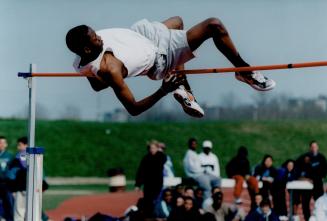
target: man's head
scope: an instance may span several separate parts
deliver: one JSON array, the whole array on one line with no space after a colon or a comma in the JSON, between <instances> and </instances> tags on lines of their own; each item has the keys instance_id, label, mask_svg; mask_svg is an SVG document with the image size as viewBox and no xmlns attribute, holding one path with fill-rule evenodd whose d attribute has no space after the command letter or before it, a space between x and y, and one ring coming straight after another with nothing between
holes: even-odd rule
<instances>
[{"instance_id":1,"label":"man's head","mask_svg":"<svg viewBox=\"0 0 327 221\"><path fill-rule=\"evenodd\" d=\"M17 142L17 147L18 151L25 151L28 145L28 141L27 137L22 137L18 139Z\"/></svg>"},{"instance_id":2,"label":"man's head","mask_svg":"<svg viewBox=\"0 0 327 221\"><path fill-rule=\"evenodd\" d=\"M269 215L270 211L271 211L271 207L269 199L263 199L260 204L261 211L262 211L265 216Z\"/></svg>"},{"instance_id":3,"label":"man's head","mask_svg":"<svg viewBox=\"0 0 327 221\"><path fill-rule=\"evenodd\" d=\"M261 194L260 193L256 193L255 196L255 202L256 206L258 206L259 208L261 201L262 203L263 198Z\"/></svg>"},{"instance_id":4,"label":"man's head","mask_svg":"<svg viewBox=\"0 0 327 221\"><path fill-rule=\"evenodd\" d=\"M173 199L172 192L170 189L165 189L163 192L163 200L168 203L171 203Z\"/></svg>"},{"instance_id":5,"label":"man's head","mask_svg":"<svg viewBox=\"0 0 327 221\"><path fill-rule=\"evenodd\" d=\"M147 149L148 147L148 151L151 155L155 155L158 151L159 150L158 145L158 141L154 140L150 140L152 141L148 142Z\"/></svg>"},{"instance_id":6,"label":"man's head","mask_svg":"<svg viewBox=\"0 0 327 221\"><path fill-rule=\"evenodd\" d=\"M74 53L80 56L81 57L90 57L95 59L102 51L103 49L103 41L102 41L100 36L97 35L93 29L85 25L80 25L70 29L66 35L66 43L68 48Z\"/></svg>"},{"instance_id":7,"label":"man's head","mask_svg":"<svg viewBox=\"0 0 327 221\"><path fill-rule=\"evenodd\" d=\"M209 140L205 140L202 145L203 151L207 156L211 151L213 147L213 145L211 141Z\"/></svg>"},{"instance_id":8,"label":"man's head","mask_svg":"<svg viewBox=\"0 0 327 221\"><path fill-rule=\"evenodd\" d=\"M0 136L0 152L5 151L7 147L8 146L6 137L2 136Z\"/></svg>"},{"instance_id":9,"label":"man's head","mask_svg":"<svg viewBox=\"0 0 327 221\"><path fill-rule=\"evenodd\" d=\"M223 193L221 192L217 192L212 195L213 203L212 205L214 209L218 210L220 207L221 209L221 207L223 200Z\"/></svg>"},{"instance_id":10,"label":"man's head","mask_svg":"<svg viewBox=\"0 0 327 221\"><path fill-rule=\"evenodd\" d=\"M188 211L192 210L193 206L194 206L193 199L194 198L190 197L186 196L184 199L184 207L186 211Z\"/></svg>"},{"instance_id":11,"label":"man's head","mask_svg":"<svg viewBox=\"0 0 327 221\"><path fill-rule=\"evenodd\" d=\"M184 194L182 194L186 197L189 197L194 198L194 191L193 187L189 186L187 187L185 187Z\"/></svg>"},{"instance_id":12,"label":"man's head","mask_svg":"<svg viewBox=\"0 0 327 221\"><path fill-rule=\"evenodd\" d=\"M315 140L311 141L309 145L310 145L310 151L313 155L317 155L319 151L319 147L317 141L313 141Z\"/></svg>"},{"instance_id":13,"label":"man's head","mask_svg":"<svg viewBox=\"0 0 327 221\"><path fill-rule=\"evenodd\" d=\"M194 150L196 150L197 146L197 140L194 138L190 138L188 141L188 145L189 149Z\"/></svg>"}]
</instances>

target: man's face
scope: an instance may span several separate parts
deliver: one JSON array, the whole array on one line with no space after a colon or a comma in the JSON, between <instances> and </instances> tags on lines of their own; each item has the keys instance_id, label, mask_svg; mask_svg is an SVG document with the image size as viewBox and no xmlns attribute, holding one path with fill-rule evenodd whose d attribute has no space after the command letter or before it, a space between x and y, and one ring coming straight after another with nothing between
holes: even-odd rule
<instances>
[{"instance_id":1,"label":"man's face","mask_svg":"<svg viewBox=\"0 0 327 221\"><path fill-rule=\"evenodd\" d=\"M196 150L197 146L197 142L196 141L192 141L190 145L190 147L192 150Z\"/></svg>"},{"instance_id":2,"label":"man's face","mask_svg":"<svg viewBox=\"0 0 327 221\"><path fill-rule=\"evenodd\" d=\"M18 141L17 146L18 151L25 151L27 147L27 145L21 142L19 142Z\"/></svg>"},{"instance_id":3,"label":"man's face","mask_svg":"<svg viewBox=\"0 0 327 221\"><path fill-rule=\"evenodd\" d=\"M203 152L207 155L211 152L211 148L205 147L203 148Z\"/></svg>"},{"instance_id":4,"label":"man's face","mask_svg":"<svg viewBox=\"0 0 327 221\"><path fill-rule=\"evenodd\" d=\"M172 197L172 193L170 191L166 191L164 194L164 199L167 203L171 203L173 198Z\"/></svg>"},{"instance_id":5,"label":"man's face","mask_svg":"<svg viewBox=\"0 0 327 221\"><path fill-rule=\"evenodd\" d=\"M263 200L261 195L256 195L255 198L255 202L258 207L262 201Z\"/></svg>"},{"instance_id":6,"label":"man's face","mask_svg":"<svg viewBox=\"0 0 327 221\"><path fill-rule=\"evenodd\" d=\"M7 140L5 139L0 139L0 151L2 151L6 150L7 146Z\"/></svg>"},{"instance_id":7,"label":"man's face","mask_svg":"<svg viewBox=\"0 0 327 221\"><path fill-rule=\"evenodd\" d=\"M310 149L311 153L315 155L318 153L319 149L319 148L318 144L314 142L314 143L311 144Z\"/></svg>"},{"instance_id":8,"label":"man's face","mask_svg":"<svg viewBox=\"0 0 327 221\"><path fill-rule=\"evenodd\" d=\"M85 46L84 47L84 54L89 55L98 55L102 52L103 48L103 42L100 36L96 34L96 32L91 28L89 28L88 33L88 38L89 38Z\"/></svg>"},{"instance_id":9,"label":"man's face","mask_svg":"<svg viewBox=\"0 0 327 221\"><path fill-rule=\"evenodd\" d=\"M190 211L192 209L193 205L193 201L189 199L186 199L184 203L184 206L186 211Z\"/></svg>"},{"instance_id":10,"label":"man's face","mask_svg":"<svg viewBox=\"0 0 327 221\"><path fill-rule=\"evenodd\" d=\"M264 205L266 206L261 207L263 213L266 215L270 212L270 207L268 205Z\"/></svg>"}]
</instances>

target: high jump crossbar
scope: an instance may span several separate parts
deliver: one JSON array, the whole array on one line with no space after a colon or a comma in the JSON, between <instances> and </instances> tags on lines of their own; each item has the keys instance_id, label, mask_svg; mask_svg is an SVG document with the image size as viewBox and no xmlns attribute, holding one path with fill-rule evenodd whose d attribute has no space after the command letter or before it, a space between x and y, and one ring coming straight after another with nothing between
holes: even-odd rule
<instances>
[{"instance_id":1,"label":"high jump crossbar","mask_svg":"<svg viewBox=\"0 0 327 221\"><path fill-rule=\"evenodd\" d=\"M309 62L297 63L283 64L267 65L259 66L239 67L217 68L202 69L180 70L176 70L172 71L172 73L179 74L197 74L220 73L239 72L258 71L271 70L284 69L288 69L305 68L314 67L327 66L327 61L318 61L316 62ZM47 72L49 73L25 72L19 72L17 76L26 78L31 77L94 77L94 75L87 75L79 73L70 72L64 73L55 73Z\"/></svg>"}]
</instances>

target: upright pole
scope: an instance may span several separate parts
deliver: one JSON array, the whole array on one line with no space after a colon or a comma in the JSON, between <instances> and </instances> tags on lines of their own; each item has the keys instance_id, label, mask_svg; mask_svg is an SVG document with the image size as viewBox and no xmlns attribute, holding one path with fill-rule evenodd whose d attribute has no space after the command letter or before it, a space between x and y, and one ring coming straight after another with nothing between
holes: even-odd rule
<instances>
[{"instance_id":1,"label":"upright pole","mask_svg":"<svg viewBox=\"0 0 327 221\"><path fill-rule=\"evenodd\" d=\"M29 142L29 147L27 150L27 186L26 209L26 221L41 221L42 203L42 191L43 169L43 149L35 147L35 132L36 98L36 79L32 77L28 78L29 98L29 124L28 128ZM36 65L32 64L30 66L30 72L36 72Z\"/></svg>"}]
</instances>

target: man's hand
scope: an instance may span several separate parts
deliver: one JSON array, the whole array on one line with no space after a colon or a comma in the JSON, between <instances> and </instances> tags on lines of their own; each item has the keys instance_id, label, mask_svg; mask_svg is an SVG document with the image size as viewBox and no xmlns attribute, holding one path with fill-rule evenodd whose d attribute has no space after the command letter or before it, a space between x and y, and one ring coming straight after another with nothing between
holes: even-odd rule
<instances>
[{"instance_id":1,"label":"man's hand","mask_svg":"<svg viewBox=\"0 0 327 221\"><path fill-rule=\"evenodd\" d=\"M186 80L185 76L184 75L180 75L172 74L163 79L161 89L162 90L167 94L177 89L179 86L184 84Z\"/></svg>"}]
</instances>

